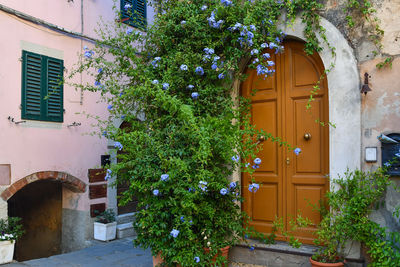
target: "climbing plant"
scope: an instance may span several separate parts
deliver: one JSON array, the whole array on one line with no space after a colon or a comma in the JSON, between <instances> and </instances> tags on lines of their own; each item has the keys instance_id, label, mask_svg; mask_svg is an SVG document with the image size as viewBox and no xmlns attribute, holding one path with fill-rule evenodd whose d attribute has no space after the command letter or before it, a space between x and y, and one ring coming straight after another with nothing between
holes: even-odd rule
<instances>
[{"instance_id":1,"label":"climbing plant","mask_svg":"<svg viewBox=\"0 0 400 267\"><path fill-rule=\"evenodd\" d=\"M241 200L240 184L228 181L236 168L251 174L263 163L256 156L260 148L256 141L261 135L298 155L301 150L262 130L257 130L250 122L250 100L237 97L232 90L234 81L247 78L242 73L243 67L256 69L259 78L264 79L274 74L274 63L271 59L271 53L280 53L284 50L283 43L286 34L280 30L279 24L291 24L298 15L305 25L305 51L310 54L322 50L318 37L329 46L334 56L334 48L328 43L324 28L320 26L319 10L323 6L316 0L277 1L273 0L181 0L177 1L155 1L151 4L157 12L153 24L144 31L135 30L118 21L115 25L106 25L99 30L101 39L94 48L84 48L82 65L74 72L87 72L94 77L94 84L75 85L85 90L99 92L108 105L109 117L98 122L99 132L108 139L114 140L115 149L125 151L118 154L118 163L108 167L106 178L117 177L117 183L129 183L129 189L123 194L123 200L127 202L134 196L139 200L139 209L134 226L138 236L134 243L145 248L151 247L153 255L160 254L169 267L178 263L182 266L210 266L210 262L222 247L235 244L248 233L254 233L247 225L247 216L240 211L239 204ZM260 186L254 182L241 186L255 195ZM124 120L130 126L120 129L113 125L116 119ZM217 265L224 261L223 257L217 257ZM128 3L125 10L131 10ZM286 21L280 20L284 14Z\"/></svg>"}]
</instances>

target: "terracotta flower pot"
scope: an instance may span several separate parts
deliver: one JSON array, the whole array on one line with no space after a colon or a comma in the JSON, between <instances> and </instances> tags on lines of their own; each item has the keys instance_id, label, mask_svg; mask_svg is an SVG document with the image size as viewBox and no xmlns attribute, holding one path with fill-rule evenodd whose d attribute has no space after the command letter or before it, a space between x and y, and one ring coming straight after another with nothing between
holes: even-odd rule
<instances>
[{"instance_id":1,"label":"terracotta flower pot","mask_svg":"<svg viewBox=\"0 0 400 267\"><path fill-rule=\"evenodd\" d=\"M344 263L343 262L333 263L323 263L315 261L310 257L310 260L309 258L312 267L340 267L344 266Z\"/></svg>"}]
</instances>

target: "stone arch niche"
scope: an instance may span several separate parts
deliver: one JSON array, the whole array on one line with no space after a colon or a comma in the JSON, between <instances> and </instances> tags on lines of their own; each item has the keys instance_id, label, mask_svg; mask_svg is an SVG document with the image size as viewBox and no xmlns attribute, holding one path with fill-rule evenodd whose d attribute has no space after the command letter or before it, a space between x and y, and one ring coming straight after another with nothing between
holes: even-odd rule
<instances>
[{"instance_id":1,"label":"stone arch niche","mask_svg":"<svg viewBox=\"0 0 400 267\"><path fill-rule=\"evenodd\" d=\"M86 184L79 179L65 172L49 171L45 171L32 174L25 177L14 183L0 195L8 204L8 216L13 216L21 217L24 225L25 233L22 237L16 244L15 258L19 261L27 260L44 257L47 257L67 251L65 248L72 245L76 239L76 232L82 234L82 223L87 223L84 219L85 216L77 216L78 211L69 211L62 206L66 200L64 193L71 192L67 194L85 193L86 189ZM83 234L83 238L88 238Z\"/></svg>"}]
</instances>

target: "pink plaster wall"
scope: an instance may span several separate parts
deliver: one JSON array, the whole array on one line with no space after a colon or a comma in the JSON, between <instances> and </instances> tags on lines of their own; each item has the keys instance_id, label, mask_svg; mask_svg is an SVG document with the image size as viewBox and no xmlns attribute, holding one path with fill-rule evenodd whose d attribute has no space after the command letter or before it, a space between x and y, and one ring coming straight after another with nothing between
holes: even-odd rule
<instances>
[{"instance_id":1,"label":"pink plaster wall","mask_svg":"<svg viewBox=\"0 0 400 267\"><path fill-rule=\"evenodd\" d=\"M88 183L87 173L89 168L93 168L100 165L100 155L108 153L107 139L87 135L95 129L91 126L95 121L77 113L85 112L102 117L107 116L106 104L98 103L99 95L84 91L82 104L80 103L81 93L68 85L64 85L64 123L40 122L32 122L16 125L7 120L8 116L14 117L16 121L21 120L21 63L20 59L22 55L21 40L46 48L62 51L65 69L64 77L66 77L78 60L78 55L84 46L92 47L91 43L59 33L0 11L0 31L4 34L0 43L0 97L1 101L0 110L0 164L11 164L11 184L26 176L39 171L61 171L66 172ZM81 0L70 2L66 0L0 0L0 4L41 19L64 28L69 31L82 32L81 9ZM101 16L106 22L114 21L113 0L83 0L83 33L88 36L96 38L95 30ZM81 210L89 210L89 204L105 202L105 198L89 201L87 192L83 194L73 193L67 189L63 189L63 207ZM73 82L93 83L93 80L85 75L77 75ZM73 122L81 122L81 127L66 127ZM153 17L153 12L148 10L149 22Z\"/></svg>"}]
</instances>

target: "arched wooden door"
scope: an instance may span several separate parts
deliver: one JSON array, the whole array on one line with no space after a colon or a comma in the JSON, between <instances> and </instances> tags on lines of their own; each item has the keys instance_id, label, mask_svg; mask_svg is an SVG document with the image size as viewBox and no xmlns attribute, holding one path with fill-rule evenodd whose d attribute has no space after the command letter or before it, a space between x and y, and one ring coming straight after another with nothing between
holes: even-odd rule
<instances>
[{"instance_id":1,"label":"arched wooden door","mask_svg":"<svg viewBox=\"0 0 400 267\"><path fill-rule=\"evenodd\" d=\"M288 41L284 43L285 49L284 54L276 54L269 50L272 60L276 63L275 67L276 73L265 80L252 69L247 70L248 77L241 87L241 95L251 99L252 104L252 122L255 126L283 139L294 146L302 149L301 155L297 156L291 151L270 141L262 142L263 150L257 155L262 159L262 163L253 176L261 188L255 193L248 192L248 186L251 179L247 173L242 175L242 190L245 201L242 208L253 219L249 224L260 232L269 233L276 216L284 219L286 229L289 229L289 218L295 218L299 214L310 219L315 223L320 222L320 214L314 210L310 204L319 204L319 200L323 198L325 193L329 188L329 180L327 176L329 169L329 127L320 125L316 120L328 122L328 90L325 78L321 84L321 88L314 97L311 110L306 110L306 105L313 87L325 71L320 57L315 53L311 56L306 55L303 49L303 43L295 41ZM304 243L312 243L315 226L311 226L305 229L300 229L296 234ZM255 95L250 95L253 88L258 90ZM310 136L309 140L306 135Z\"/></svg>"}]
</instances>

